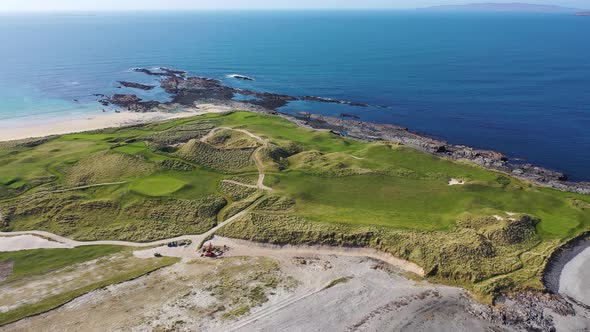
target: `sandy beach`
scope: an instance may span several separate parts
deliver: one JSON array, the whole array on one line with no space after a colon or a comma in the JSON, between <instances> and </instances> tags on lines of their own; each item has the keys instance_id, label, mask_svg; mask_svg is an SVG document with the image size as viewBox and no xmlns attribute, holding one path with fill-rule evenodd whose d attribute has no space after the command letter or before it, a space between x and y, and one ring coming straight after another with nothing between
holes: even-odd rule
<instances>
[{"instance_id":1,"label":"sandy beach","mask_svg":"<svg viewBox=\"0 0 590 332\"><path fill-rule=\"evenodd\" d=\"M587 248L566 264L562 272L560 280L560 287L559 292L568 296L586 305L590 305L590 248Z\"/></svg>"},{"instance_id":2,"label":"sandy beach","mask_svg":"<svg viewBox=\"0 0 590 332\"><path fill-rule=\"evenodd\" d=\"M68 118L58 118L50 120L33 120L29 119L9 120L0 121L0 141L6 141L45 136L73 133L100 129L126 126L160 121L178 118L189 117L209 113L216 113L230 111L231 109L220 106L208 104L201 104L193 108L188 108L178 112L160 112L138 113L122 111L121 113L109 112L103 113L100 111L84 114L74 115Z\"/></svg>"}]
</instances>

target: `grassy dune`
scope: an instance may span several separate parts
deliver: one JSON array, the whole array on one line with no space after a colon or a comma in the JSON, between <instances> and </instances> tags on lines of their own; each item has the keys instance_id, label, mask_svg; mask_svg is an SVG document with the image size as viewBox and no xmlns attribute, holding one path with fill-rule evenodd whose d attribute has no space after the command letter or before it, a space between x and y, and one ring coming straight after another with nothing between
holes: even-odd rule
<instances>
[{"instance_id":1,"label":"grassy dune","mask_svg":"<svg viewBox=\"0 0 590 332\"><path fill-rule=\"evenodd\" d=\"M215 114L148 125L0 144L0 210L7 220L5 230L42 229L81 239L124 239L144 241L204 231L258 201L255 210L221 230L222 235L276 243L314 243L367 246L390 252L421 265L433 280L465 286L485 300L499 293L525 288L542 288L540 276L547 258L560 244L590 228L590 197L551 190L472 165L438 158L407 147L388 143L365 143L302 128L278 117L245 112ZM272 194L222 181L227 180L252 185L258 177L252 155L259 143L241 132L222 129L202 140L215 127L244 128L268 141L258 152L267 173L265 184L273 188ZM70 188L74 184L98 184L108 182L124 183L57 193L47 191ZM465 184L449 186L450 179L462 180Z\"/></svg>"}]
</instances>

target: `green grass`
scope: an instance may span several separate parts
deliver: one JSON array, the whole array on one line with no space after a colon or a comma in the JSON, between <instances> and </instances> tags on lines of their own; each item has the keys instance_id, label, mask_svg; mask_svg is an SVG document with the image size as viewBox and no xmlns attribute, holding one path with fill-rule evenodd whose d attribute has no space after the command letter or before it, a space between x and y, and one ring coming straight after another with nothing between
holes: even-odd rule
<instances>
[{"instance_id":1,"label":"green grass","mask_svg":"<svg viewBox=\"0 0 590 332\"><path fill-rule=\"evenodd\" d=\"M343 277L341 278L335 279L333 280L327 285L323 288L323 290L331 288L339 284L341 284L349 282L351 279L352 281L352 277Z\"/></svg>"},{"instance_id":2,"label":"green grass","mask_svg":"<svg viewBox=\"0 0 590 332\"><path fill-rule=\"evenodd\" d=\"M154 176L140 179L131 184L131 189L136 192L143 195L150 196L167 196L172 194L178 191L187 186L187 183L181 180L172 177L161 175Z\"/></svg>"},{"instance_id":3,"label":"green grass","mask_svg":"<svg viewBox=\"0 0 590 332\"><path fill-rule=\"evenodd\" d=\"M0 253L0 262L14 261L13 272L5 282L16 279L45 273L78 263L92 260L104 256L119 252L124 248L117 246L88 246L86 247L79 247L71 249L40 249Z\"/></svg>"},{"instance_id":4,"label":"green grass","mask_svg":"<svg viewBox=\"0 0 590 332\"><path fill-rule=\"evenodd\" d=\"M506 211L530 214L542 218L539 228L541 233L549 238L571 236L584 225L588 227L590 223L590 215L582 210L572 209L565 200L555 197L569 194L558 194L553 191L530 189L503 188L491 185L478 184L459 186L448 186L446 180L396 177L370 174L341 177L330 177L326 178L297 172L293 172L275 176L275 186L297 200L296 213L313 220L364 225L376 225L410 229L433 230L447 230L453 227L458 217L466 211L478 213L490 208L500 212Z\"/></svg>"},{"instance_id":5,"label":"green grass","mask_svg":"<svg viewBox=\"0 0 590 332\"><path fill-rule=\"evenodd\" d=\"M69 302L78 297L95 290L111 285L120 283L138 278L146 274L167 266L171 265L177 262L177 258L164 257L159 259L153 259L151 263L137 267L131 266L125 271L114 271L111 278L105 279L83 287L55 295L30 305L25 305L11 311L0 313L0 326L15 322L24 318L40 314L52 310Z\"/></svg>"},{"instance_id":6,"label":"green grass","mask_svg":"<svg viewBox=\"0 0 590 332\"><path fill-rule=\"evenodd\" d=\"M128 128L110 129L62 136L44 140L16 142L0 146L0 212L10 217L7 230L41 229L81 239L121 239L145 241L205 231L221 220L237 213L257 199L260 203L255 210L222 231L225 235L275 243L316 243L373 247L410 260L422 266L433 280L466 287L483 297L524 287L541 288L540 275L548 257L559 245L590 228L590 197L542 188L506 175L469 164L442 159L404 146L386 143L364 143L328 133L301 128L281 117L245 112L234 112L229 114L211 114ZM258 198L268 194L221 184L222 179L247 178L250 183L258 176L252 156L255 141L239 132L221 130L206 143L198 141L213 128L220 126L245 129L267 140L269 144L259 152L267 173L265 184L274 188L272 196ZM122 181L126 184L32 197L33 192L70 187L79 183ZM465 180L466 185L448 186L450 178ZM502 215L506 220L489 225L494 215ZM519 218L509 222L507 212L516 212ZM509 236L512 231L526 236Z\"/></svg>"}]
</instances>

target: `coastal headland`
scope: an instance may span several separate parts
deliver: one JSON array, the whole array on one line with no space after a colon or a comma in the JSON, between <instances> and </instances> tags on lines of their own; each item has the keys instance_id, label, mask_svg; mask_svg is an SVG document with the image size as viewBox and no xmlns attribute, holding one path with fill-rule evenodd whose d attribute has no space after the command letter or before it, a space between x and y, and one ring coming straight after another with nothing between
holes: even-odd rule
<instances>
[{"instance_id":1,"label":"coastal headland","mask_svg":"<svg viewBox=\"0 0 590 332\"><path fill-rule=\"evenodd\" d=\"M103 105L115 105L133 112L151 112L169 108L175 105L190 107L204 103L216 105L221 107L276 114L295 122L300 125L318 129L329 130L335 134L365 141L388 141L403 144L437 156L456 160L472 162L483 167L508 173L518 178L533 182L539 185L559 190L590 194L590 183L568 181L566 174L535 165L516 161L500 152L474 148L464 145L456 145L412 132L410 129L394 125L363 122L345 113L337 118L302 112L296 117L286 114L281 114L275 110L291 101L304 100L325 103L334 103L368 108L367 104L313 96L292 96L234 88L223 85L220 81L208 78L190 76L184 71L165 68L161 68L157 71L143 68L136 68L133 70L149 75L162 77L160 84L163 89L173 96L170 102L145 101L132 94L117 94L99 99ZM252 99L239 101L233 100L236 94L252 97Z\"/></svg>"},{"instance_id":2,"label":"coastal headland","mask_svg":"<svg viewBox=\"0 0 590 332\"><path fill-rule=\"evenodd\" d=\"M160 79L161 87L171 95L171 102L145 101L133 94L100 96L101 103L118 107L121 115L137 116L170 114L168 118L118 124L90 131L8 141L0 144L0 288L6 296L0 301L0 325L20 321L5 328L33 329L49 318L54 330L60 330L60 317L77 317L99 308L102 316L114 315L105 304L115 302L124 308L126 299L150 307L138 322L120 316L112 328L141 328L249 330L255 323L271 327L286 321L301 321L304 306L318 311L325 299L342 303L350 300L367 308L347 319L327 311L326 316L345 330L364 328L372 330L433 327L461 312L461 323L445 325L449 329L470 331L474 329L539 330L587 328L590 314L583 299L568 298L581 285L583 257L570 265L561 263L568 246L590 230L590 196L584 194L584 184L568 183L562 174L532 166L514 164L500 153L447 144L395 126L366 123L344 114L339 119L309 114L287 115L276 112L276 106L304 98L321 102L354 103L315 97L289 96L231 88L213 79L193 77L182 71L163 68L159 70L135 69ZM198 256L204 243L230 249L220 261ZM570 288L549 286L551 275L573 281ZM374 297L382 289L391 299L368 304L362 298ZM86 278L88 269L120 271L112 275L96 273ZM432 320L419 318L424 307L431 307ZM149 298L136 287L149 287L157 298ZM250 95L253 99L234 100L235 94ZM96 330L100 319L84 322Z\"/></svg>"}]
</instances>

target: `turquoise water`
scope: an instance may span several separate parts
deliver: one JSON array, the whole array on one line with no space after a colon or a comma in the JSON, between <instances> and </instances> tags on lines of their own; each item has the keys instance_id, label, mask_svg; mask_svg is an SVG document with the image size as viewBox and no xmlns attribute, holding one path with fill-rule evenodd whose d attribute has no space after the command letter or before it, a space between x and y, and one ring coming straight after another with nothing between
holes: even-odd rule
<instances>
[{"instance_id":1,"label":"turquoise water","mask_svg":"<svg viewBox=\"0 0 590 332\"><path fill-rule=\"evenodd\" d=\"M67 116L100 108L92 94L132 91L118 88L117 79L153 83L155 78L128 71L133 67L165 66L188 70L192 74L222 79L228 84L252 89L299 95L312 95L360 102L388 107L359 108L312 103L293 103L283 108L287 112L302 110L332 115L354 113L369 121L398 124L451 142L492 149L570 174L572 178L590 180L590 45L590 19L565 15L366 12L209 12L77 15L51 14L0 16L0 120ZM139 93L146 98L167 99L166 93L157 90ZM235 73L256 77L256 82L242 82L226 77Z\"/></svg>"}]
</instances>

